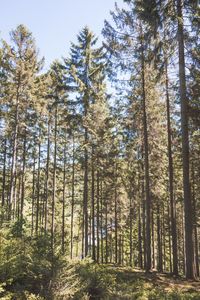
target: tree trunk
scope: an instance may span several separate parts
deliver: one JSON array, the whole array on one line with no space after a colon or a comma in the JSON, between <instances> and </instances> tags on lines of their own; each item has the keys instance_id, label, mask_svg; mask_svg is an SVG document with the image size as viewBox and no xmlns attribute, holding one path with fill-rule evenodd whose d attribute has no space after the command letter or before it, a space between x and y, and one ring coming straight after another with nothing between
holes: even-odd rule
<instances>
[{"instance_id":1,"label":"tree trunk","mask_svg":"<svg viewBox=\"0 0 200 300\"><path fill-rule=\"evenodd\" d=\"M149 153L148 134L147 121L146 104L146 100L145 79L145 71L144 50L144 37L141 28L141 66L142 88L142 100L143 120L143 124L144 146L144 156L145 178L145 182L146 214L146 270L147 272L151 270L152 266L151 249L151 201L150 192L149 171Z\"/></svg>"},{"instance_id":2,"label":"tree trunk","mask_svg":"<svg viewBox=\"0 0 200 300\"><path fill-rule=\"evenodd\" d=\"M65 208L66 202L65 204L66 200L65 202L66 194L66 142L65 140L64 151L64 157L63 174L63 189L62 206L62 252L64 255L65 251Z\"/></svg>"},{"instance_id":3,"label":"tree trunk","mask_svg":"<svg viewBox=\"0 0 200 300\"><path fill-rule=\"evenodd\" d=\"M36 164L35 151L34 151L35 149L33 148L33 168L32 183L32 205L31 220L31 235L33 235L34 229L34 223L35 207L35 180Z\"/></svg>"},{"instance_id":4,"label":"tree trunk","mask_svg":"<svg viewBox=\"0 0 200 300\"><path fill-rule=\"evenodd\" d=\"M174 198L174 190L173 183L174 179L173 162L172 151L171 130L171 124L170 107L169 90L168 69L168 65L166 55L165 58L165 80L166 96L167 116L167 124L168 144L168 162L169 182L169 194L170 198L171 218L171 227L172 243L173 263L173 273L174 275L178 275L178 263L177 244L177 239L176 218L176 208Z\"/></svg>"},{"instance_id":5,"label":"tree trunk","mask_svg":"<svg viewBox=\"0 0 200 300\"><path fill-rule=\"evenodd\" d=\"M4 145L3 160L3 167L2 182L2 200L1 204L3 208L5 204L6 192L6 167L7 151L7 140L5 137L4 141ZM4 218L4 215L2 215L2 222Z\"/></svg>"},{"instance_id":6,"label":"tree trunk","mask_svg":"<svg viewBox=\"0 0 200 300\"><path fill-rule=\"evenodd\" d=\"M50 131L51 127L50 122L50 115L48 118L48 134L47 149L47 153L46 170L46 178L45 195L45 222L44 229L45 227L45 232L47 232L48 226L48 207L49 191L49 171L50 155Z\"/></svg>"},{"instance_id":7,"label":"tree trunk","mask_svg":"<svg viewBox=\"0 0 200 300\"><path fill-rule=\"evenodd\" d=\"M92 144L92 163L91 161L92 167L92 181L91 196L92 204L91 202L92 210L92 258L95 262L96 258L95 247L95 180L94 163L94 147Z\"/></svg>"},{"instance_id":8,"label":"tree trunk","mask_svg":"<svg viewBox=\"0 0 200 300\"><path fill-rule=\"evenodd\" d=\"M51 234L51 242L52 260L52 273L54 273L54 254L55 236L55 213L56 195L56 191L57 187L56 186L57 160L57 132L58 114L58 107L57 103L55 103L55 107L54 122L54 148L53 167L53 187L52 206L52 215ZM57 99L56 100L57 102Z\"/></svg>"},{"instance_id":9,"label":"tree trunk","mask_svg":"<svg viewBox=\"0 0 200 300\"><path fill-rule=\"evenodd\" d=\"M178 27L178 39L179 61L179 78L180 86L181 114L181 119L182 141L182 148L183 170L183 179L184 201L185 225L185 251L186 273L186 279L193 279L196 277L195 270L194 256L193 235L193 217L191 196L190 190L189 157L189 147L188 124L188 101L186 91L185 61L184 44L183 18L182 9L182 0L177 0Z\"/></svg>"},{"instance_id":10,"label":"tree trunk","mask_svg":"<svg viewBox=\"0 0 200 300\"><path fill-rule=\"evenodd\" d=\"M84 159L84 186L83 205L83 214L84 232L84 255L87 256L88 254L88 149L87 151L88 143L88 131L86 127L85 130L85 140Z\"/></svg>"},{"instance_id":11,"label":"tree trunk","mask_svg":"<svg viewBox=\"0 0 200 300\"><path fill-rule=\"evenodd\" d=\"M25 189L25 176L26 160L26 150L27 152L26 147L26 132L24 137L23 152L23 159L22 170L22 174L21 191L21 219L23 219L23 211L24 205Z\"/></svg>"},{"instance_id":12,"label":"tree trunk","mask_svg":"<svg viewBox=\"0 0 200 300\"><path fill-rule=\"evenodd\" d=\"M118 262L118 216L117 211L118 207L117 202L117 187L115 182L115 218L114 216L115 220L115 264L119 263Z\"/></svg>"},{"instance_id":13,"label":"tree trunk","mask_svg":"<svg viewBox=\"0 0 200 300\"><path fill-rule=\"evenodd\" d=\"M75 143L74 132L73 134L73 142L72 159L72 189L71 206L71 227L70 244L70 254L71 260L73 257L73 242L74 220L74 204L75 198L74 200L75 194Z\"/></svg>"},{"instance_id":14,"label":"tree trunk","mask_svg":"<svg viewBox=\"0 0 200 300\"><path fill-rule=\"evenodd\" d=\"M100 189L99 174L97 176L97 213L96 218L97 222L96 227L97 245L97 261L99 264L100 254L100 242L99 235L100 229L99 231L100 227Z\"/></svg>"},{"instance_id":15,"label":"tree trunk","mask_svg":"<svg viewBox=\"0 0 200 300\"><path fill-rule=\"evenodd\" d=\"M41 136L41 129L39 129L39 133L38 140L39 138L38 145L38 162L37 179L37 194L36 211L36 228L35 226L36 235L38 235L39 218L40 195L40 170L41 154L41 140L40 142Z\"/></svg>"}]
</instances>

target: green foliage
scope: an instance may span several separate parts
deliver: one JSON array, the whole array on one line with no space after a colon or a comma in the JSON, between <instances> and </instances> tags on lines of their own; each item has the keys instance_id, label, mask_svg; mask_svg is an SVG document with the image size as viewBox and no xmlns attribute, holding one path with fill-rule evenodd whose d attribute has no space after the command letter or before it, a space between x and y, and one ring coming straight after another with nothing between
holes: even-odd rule
<instances>
[{"instance_id":1,"label":"green foliage","mask_svg":"<svg viewBox=\"0 0 200 300\"><path fill-rule=\"evenodd\" d=\"M56 279L52 287L53 299L60 300L67 300L72 299L76 300L81 299L93 299L128 300L187 300L191 299L195 300L199 299L200 294L194 291L194 289L184 291L179 287L175 287L175 281L169 285L166 277L161 284L158 284L156 277L145 275L143 273L134 271L130 268L122 268L96 264L88 258L81 261L75 261L65 262Z\"/></svg>"},{"instance_id":2,"label":"green foliage","mask_svg":"<svg viewBox=\"0 0 200 300\"><path fill-rule=\"evenodd\" d=\"M111 295L113 289L115 285L115 275L108 272L107 267L93 263L91 259L87 258L81 261L69 262L67 264L60 273L57 278L55 284L53 288L55 289L54 294L54 299L107 299L108 296Z\"/></svg>"},{"instance_id":3,"label":"green foliage","mask_svg":"<svg viewBox=\"0 0 200 300\"><path fill-rule=\"evenodd\" d=\"M20 237L25 233L24 228L24 226L26 223L25 219L21 219L20 217L20 219L16 221L13 225L11 229L11 234L15 237Z\"/></svg>"},{"instance_id":4,"label":"green foliage","mask_svg":"<svg viewBox=\"0 0 200 300\"><path fill-rule=\"evenodd\" d=\"M17 221L11 227L6 230L1 230L0 233L1 246L0 251L0 278L1 286L0 293L7 299L40 299L38 295L44 295L46 296L50 279L52 275L52 257L50 251L50 240L49 236L39 236L36 238L31 238L25 234L26 230L24 227L24 234L21 236L21 222Z\"/></svg>"},{"instance_id":5,"label":"green foliage","mask_svg":"<svg viewBox=\"0 0 200 300\"><path fill-rule=\"evenodd\" d=\"M91 263L91 261L86 259L86 260L79 262L77 266L76 267L76 271L79 275L80 276L82 285L87 293L92 297L90 298L99 299L103 299L110 295L114 287L115 283L115 275L107 272L107 268L104 266L98 265L94 263ZM78 299L79 295L78 293L76 297Z\"/></svg>"}]
</instances>

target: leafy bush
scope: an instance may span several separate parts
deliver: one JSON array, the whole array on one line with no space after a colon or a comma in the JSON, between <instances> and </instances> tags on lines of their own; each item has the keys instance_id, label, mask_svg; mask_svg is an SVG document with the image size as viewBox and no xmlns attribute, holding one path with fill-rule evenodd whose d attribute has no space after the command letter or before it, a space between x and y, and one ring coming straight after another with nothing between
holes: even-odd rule
<instances>
[{"instance_id":1,"label":"leafy bush","mask_svg":"<svg viewBox=\"0 0 200 300\"><path fill-rule=\"evenodd\" d=\"M70 262L63 268L59 274L53 287L54 291L54 299L72 299L76 300L85 299L108 299L107 297L110 295L115 285L115 275L108 273L106 267L94 263L89 259L87 258L81 261Z\"/></svg>"},{"instance_id":2,"label":"leafy bush","mask_svg":"<svg viewBox=\"0 0 200 300\"><path fill-rule=\"evenodd\" d=\"M50 237L46 235L39 236L36 238L31 237L26 234L25 222L17 221L9 227L0 230L0 239L1 243L0 252L0 284L1 282L0 295L1 299L40 299L38 295L44 296L46 294L52 273L52 265L51 267L52 258L50 251Z\"/></svg>"}]
</instances>

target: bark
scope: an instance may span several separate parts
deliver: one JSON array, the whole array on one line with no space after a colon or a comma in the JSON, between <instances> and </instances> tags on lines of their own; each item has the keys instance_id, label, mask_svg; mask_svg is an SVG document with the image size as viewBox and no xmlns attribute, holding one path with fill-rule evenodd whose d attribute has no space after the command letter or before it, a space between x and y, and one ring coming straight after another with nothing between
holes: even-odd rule
<instances>
[{"instance_id":1,"label":"bark","mask_svg":"<svg viewBox=\"0 0 200 300\"><path fill-rule=\"evenodd\" d=\"M25 176L26 160L26 141L27 143L26 138L26 132L24 137L23 152L23 159L22 170L22 174L21 191L21 219L23 219L23 211L24 205L25 189Z\"/></svg>"},{"instance_id":2,"label":"bark","mask_svg":"<svg viewBox=\"0 0 200 300\"><path fill-rule=\"evenodd\" d=\"M142 270L143 267L143 263L142 250L142 233L141 218L141 213L140 202L139 204L139 208L138 215L139 213L138 222L138 260L139 266Z\"/></svg>"},{"instance_id":3,"label":"bark","mask_svg":"<svg viewBox=\"0 0 200 300\"><path fill-rule=\"evenodd\" d=\"M100 258L100 241L99 237L100 229L100 189L99 174L97 176L97 210L96 221L97 219L96 229L97 245L97 249L96 253L97 251L96 258L97 256L97 261L99 264Z\"/></svg>"},{"instance_id":4,"label":"bark","mask_svg":"<svg viewBox=\"0 0 200 300\"><path fill-rule=\"evenodd\" d=\"M196 273L199 278L199 254L198 237L198 227L197 220L196 205L196 201L195 184L195 174L194 163L192 163L192 187L193 185L192 192L193 203L194 221L194 238L195 254L196 272Z\"/></svg>"},{"instance_id":5,"label":"bark","mask_svg":"<svg viewBox=\"0 0 200 300\"><path fill-rule=\"evenodd\" d=\"M4 141L4 145L3 160L3 172L2 177L3 175L2 182L2 208L5 204L6 194L6 167L7 151L7 140L5 137Z\"/></svg>"},{"instance_id":6,"label":"bark","mask_svg":"<svg viewBox=\"0 0 200 300\"><path fill-rule=\"evenodd\" d=\"M75 143L74 132L73 134L73 140L72 159L72 189L71 206L71 227L70 244L70 254L71 260L73 257L73 242L74 220L74 213L75 191Z\"/></svg>"},{"instance_id":7,"label":"bark","mask_svg":"<svg viewBox=\"0 0 200 300\"><path fill-rule=\"evenodd\" d=\"M96 258L95 247L95 180L94 163L94 146L92 146L92 171L91 169L92 175L92 187L91 192L92 204L91 202L92 210L92 258L95 262Z\"/></svg>"},{"instance_id":8,"label":"bark","mask_svg":"<svg viewBox=\"0 0 200 300\"><path fill-rule=\"evenodd\" d=\"M64 255L65 251L65 209L66 201L65 202L66 195L66 142L65 140L64 151L64 157L63 174L63 187L62 204L62 252ZM72 250L71 253L72 254ZM72 259L72 255L71 256Z\"/></svg>"},{"instance_id":9,"label":"bark","mask_svg":"<svg viewBox=\"0 0 200 300\"><path fill-rule=\"evenodd\" d=\"M86 127L85 129L85 133L84 137L85 141L84 160L84 186L83 205L83 214L84 232L84 255L87 256L88 254L88 152L87 148L88 140L88 131Z\"/></svg>"},{"instance_id":10,"label":"bark","mask_svg":"<svg viewBox=\"0 0 200 300\"><path fill-rule=\"evenodd\" d=\"M164 271L163 270L163 265L162 248L162 243L161 232L161 228L160 213L161 213L160 211L160 207L161 206L157 205L157 241L158 253L157 262L158 260L157 270L160 272Z\"/></svg>"},{"instance_id":11,"label":"bark","mask_svg":"<svg viewBox=\"0 0 200 300\"><path fill-rule=\"evenodd\" d=\"M41 155L41 140L40 142L41 136L41 130L39 130L39 135L38 139L39 137L38 146L38 164L37 169L38 167L37 172L37 191L36 208L36 222L35 227L36 235L38 235L39 219L39 214L40 198L40 171Z\"/></svg>"},{"instance_id":12,"label":"bark","mask_svg":"<svg viewBox=\"0 0 200 300\"><path fill-rule=\"evenodd\" d=\"M178 29L178 39L179 61L179 81L181 108L181 120L182 142L182 149L183 171L183 181L184 203L185 227L185 251L186 273L186 279L193 279L196 277L194 257L193 234L193 216L191 196L190 187L190 177L189 154L189 146L188 123L188 101L186 91L185 61L184 44L183 18L182 6L183 6L182 0L177 0Z\"/></svg>"},{"instance_id":13,"label":"bark","mask_svg":"<svg viewBox=\"0 0 200 300\"><path fill-rule=\"evenodd\" d=\"M132 266L133 258L133 241L132 243L133 237L133 212L132 201L130 198L130 208L129 215L130 221L129 228L130 232L129 237L130 253L129 262L130 266Z\"/></svg>"},{"instance_id":14,"label":"bark","mask_svg":"<svg viewBox=\"0 0 200 300\"><path fill-rule=\"evenodd\" d=\"M142 104L143 118L143 122L144 154L144 158L145 180L145 184L146 216L146 267L146 271L150 271L152 267L151 248L151 201L150 192L149 171L149 150L148 135L147 120L146 105L146 101L145 72L144 43L142 29L141 30L141 66L142 88Z\"/></svg>"},{"instance_id":15,"label":"bark","mask_svg":"<svg viewBox=\"0 0 200 300\"><path fill-rule=\"evenodd\" d=\"M165 58L165 80L166 96L167 116L167 124L168 144L168 162L169 182L169 193L170 199L171 219L171 229L172 243L173 263L173 273L174 275L178 275L178 263L177 244L177 239L176 218L176 207L174 197L174 188L173 184L174 180L173 159L172 154L172 147L171 126L170 105L169 92L169 88L168 69L168 65L166 57Z\"/></svg>"},{"instance_id":16,"label":"bark","mask_svg":"<svg viewBox=\"0 0 200 300\"><path fill-rule=\"evenodd\" d=\"M118 216L117 209L118 211L117 198L117 187L115 183L115 214L114 218L115 222L115 262L117 265L118 261Z\"/></svg>"},{"instance_id":17,"label":"bark","mask_svg":"<svg viewBox=\"0 0 200 300\"><path fill-rule=\"evenodd\" d=\"M55 106L54 121L54 147L53 166L53 186L52 205L52 215L51 234L51 242L52 260L52 272L54 272L54 253L55 235L55 214L56 196L56 189L57 191L56 182L57 164L57 135L58 117L58 105L56 102ZM57 102L57 99L56 100Z\"/></svg>"},{"instance_id":18,"label":"bark","mask_svg":"<svg viewBox=\"0 0 200 300\"><path fill-rule=\"evenodd\" d=\"M51 128L50 121L50 117L49 115L48 122L48 134L47 149L47 153L46 170L46 178L45 195L45 219L44 224L45 222L44 229L45 227L45 232L47 232L48 226L48 207L49 191L49 171L50 155L50 126Z\"/></svg>"},{"instance_id":19,"label":"bark","mask_svg":"<svg viewBox=\"0 0 200 300\"><path fill-rule=\"evenodd\" d=\"M32 183L32 206L31 221L31 235L33 235L34 227L34 223L35 207L35 183L36 179L35 181L36 164L35 151L33 147L33 168Z\"/></svg>"}]
</instances>

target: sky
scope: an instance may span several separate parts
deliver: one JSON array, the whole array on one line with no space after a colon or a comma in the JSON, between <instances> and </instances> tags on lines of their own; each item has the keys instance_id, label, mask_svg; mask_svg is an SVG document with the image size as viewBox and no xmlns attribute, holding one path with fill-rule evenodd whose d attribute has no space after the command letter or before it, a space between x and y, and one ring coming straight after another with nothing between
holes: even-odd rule
<instances>
[{"instance_id":1,"label":"sky","mask_svg":"<svg viewBox=\"0 0 200 300\"><path fill-rule=\"evenodd\" d=\"M45 57L45 67L47 68L55 59L59 59L64 56L67 57L69 52L70 42L76 42L76 37L80 30L86 25L98 36L100 36L105 19L111 20L110 11L114 9L114 4L116 1L119 7L123 7L123 0L1 0L0 27L0 37L9 41L9 32L20 24L26 25L33 34L36 40L36 44L39 49L40 57Z\"/></svg>"}]
</instances>

